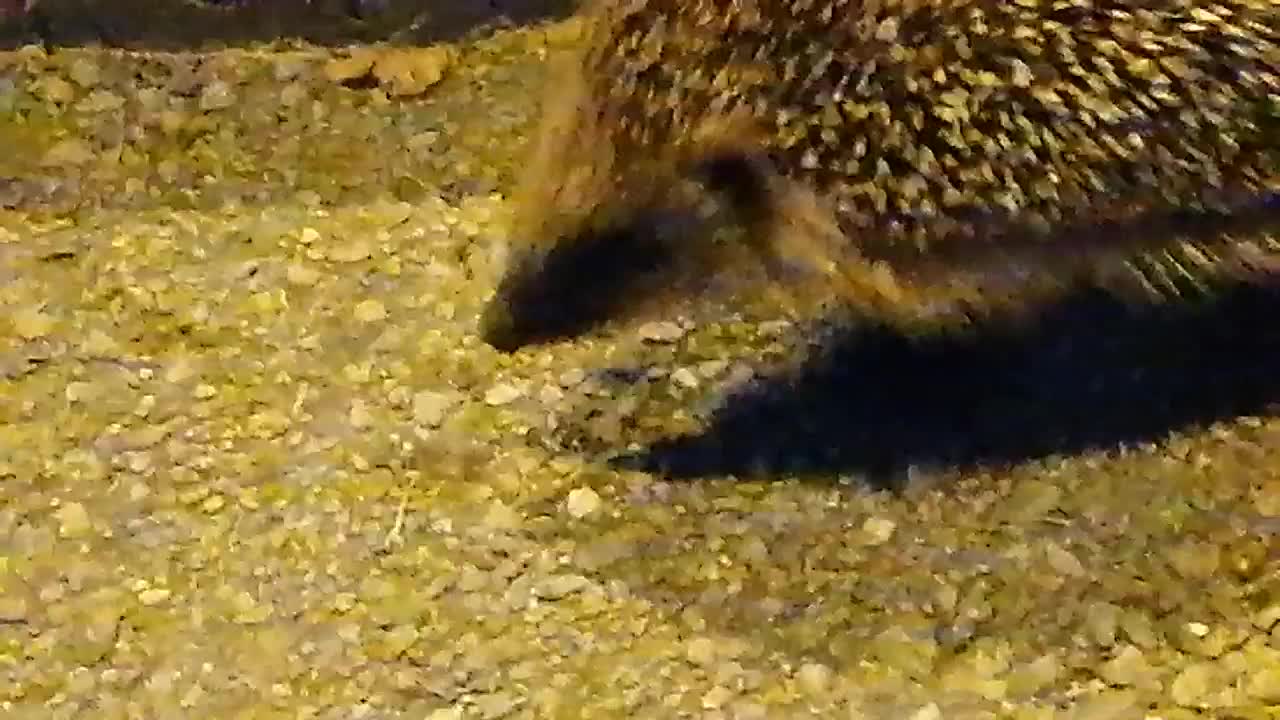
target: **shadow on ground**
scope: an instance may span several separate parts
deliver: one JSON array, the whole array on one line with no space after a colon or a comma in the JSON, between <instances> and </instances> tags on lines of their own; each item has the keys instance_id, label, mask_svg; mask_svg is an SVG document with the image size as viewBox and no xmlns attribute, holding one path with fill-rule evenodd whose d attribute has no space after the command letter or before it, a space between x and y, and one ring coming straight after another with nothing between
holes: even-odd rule
<instances>
[{"instance_id":1,"label":"shadow on ground","mask_svg":"<svg viewBox=\"0 0 1280 720\"><path fill-rule=\"evenodd\" d=\"M200 49L295 38L322 45L382 42L415 45L454 40L498 26L523 25L543 19L564 17L576 6L576 0L35 0L0 0L0 50L34 42L49 47L97 44L134 49L167 50Z\"/></svg>"},{"instance_id":2,"label":"shadow on ground","mask_svg":"<svg viewBox=\"0 0 1280 720\"><path fill-rule=\"evenodd\" d=\"M1175 429L1187 429L1234 416L1264 413L1280 399L1280 288L1236 287L1211 302L1132 309L1097 293L1082 294L1054 307L1034 329L1016 332L987 328L971 335L913 340L880 328L838 333L795 374L763 382L725 401L702 434L660 441L640 453L615 459L615 465L660 473L673 478L789 472L820 475L861 474L877 485L890 485L908 466L992 466L1158 438Z\"/></svg>"}]
</instances>

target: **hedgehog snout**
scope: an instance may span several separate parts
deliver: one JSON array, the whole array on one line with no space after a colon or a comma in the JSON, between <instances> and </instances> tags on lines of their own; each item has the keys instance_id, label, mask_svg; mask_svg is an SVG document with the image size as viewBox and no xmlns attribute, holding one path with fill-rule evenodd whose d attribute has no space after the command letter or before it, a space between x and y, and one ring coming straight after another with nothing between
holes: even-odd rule
<instances>
[{"instance_id":1,"label":"hedgehog snout","mask_svg":"<svg viewBox=\"0 0 1280 720\"><path fill-rule=\"evenodd\" d=\"M518 350L527 343L518 332L508 304L500 298L496 297L486 305L481 314L478 325L478 332L482 341L499 351L505 353L511 353Z\"/></svg>"}]
</instances>

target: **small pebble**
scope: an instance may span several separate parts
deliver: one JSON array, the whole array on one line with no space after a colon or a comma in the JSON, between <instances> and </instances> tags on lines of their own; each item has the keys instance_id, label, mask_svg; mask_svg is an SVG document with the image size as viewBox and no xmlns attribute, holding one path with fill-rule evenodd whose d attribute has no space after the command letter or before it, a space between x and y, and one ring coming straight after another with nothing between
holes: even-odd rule
<instances>
[{"instance_id":1,"label":"small pebble","mask_svg":"<svg viewBox=\"0 0 1280 720\"><path fill-rule=\"evenodd\" d=\"M374 422L374 418L369 409L367 403L358 398L352 401L349 412L349 421L354 428L361 429L365 429L371 427Z\"/></svg>"},{"instance_id":2,"label":"small pebble","mask_svg":"<svg viewBox=\"0 0 1280 720\"><path fill-rule=\"evenodd\" d=\"M505 692L495 692L481 695L475 698L475 706L481 717L488 720L505 716L517 707L519 701L512 695Z\"/></svg>"},{"instance_id":3,"label":"small pebble","mask_svg":"<svg viewBox=\"0 0 1280 720\"><path fill-rule=\"evenodd\" d=\"M564 391L553 385L546 385L538 392L538 400L545 405L555 405L564 399L565 395Z\"/></svg>"},{"instance_id":4,"label":"small pebble","mask_svg":"<svg viewBox=\"0 0 1280 720\"><path fill-rule=\"evenodd\" d=\"M518 529L525 519L518 510L500 501L494 501L490 506L482 521L484 526L492 530L513 530Z\"/></svg>"},{"instance_id":5,"label":"small pebble","mask_svg":"<svg viewBox=\"0 0 1280 720\"><path fill-rule=\"evenodd\" d=\"M709 360L697 364L697 373L703 378L709 379L717 376L724 372L729 365L728 361L722 360Z\"/></svg>"},{"instance_id":6,"label":"small pebble","mask_svg":"<svg viewBox=\"0 0 1280 720\"><path fill-rule=\"evenodd\" d=\"M1263 702L1271 704L1280 703L1280 667L1273 666L1260 669L1251 675L1245 684L1245 690L1247 694Z\"/></svg>"},{"instance_id":7,"label":"small pebble","mask_svg":"<svg viewBox=\"0 0 1280 720\"><path fill-rule=\"evenodd\" d=\"M535 594L540 598L548 600L557 600L582 591L591 585L591 581L582 575L572 574L563 574L550 577L538 583L535 588Z\"/></svg>"},{"instance_id":8,"label":"small pebble","mask_svg":"<svg viewBox=\"0 0 1280 720\"><path fill-rule=\"evenodd\" d=\"M1154 674L1154 670L1140 649L1132 645L1128 645L1112 659L1102 664L1098 670L1099 676L1113 686L1131 686L1140 687L1149 682Z\"/></svg>"},{"instance_id":9,"label":"small pebble","mask_svg":"<svg viewBox=\"0 0 1280 720\"><path fill-rule=\"evenodd\" d=\"M500 406L508 404L523 396L522 390L508 383L498 383L490 388L485 395L485 403L491 406Z\"/></svg>"},{"instance_id":10,"label":"small pebble","mask_svg":"<svg viewBox=\"0 0 1280 720\"><path fill-rule=\"evenodd\" d=\"M202 90L199 102L201 110L215 110L229 107L236 103L236 96L229 84L221 80L214 80Z\"/></svg>"},{"instance_id":11,"label":"small pebble","mask_svg":"<svg viewBox=\"0 0 1280 720\"><path fill-rule=\"evenodd\" d=\"M40 161L43 167L56 167L85 165L97 157L97 154L89 143L76 137L59 141L50 146Z\"/></svg>"},{"instance_id":12,"label":"small pebble","mask_svg":"<svg viewBox=\"0 0 1280 720\"><path fill-rule=\"evenodd\" d=\"M357 320L361 322L368 323L380 321L387 317L387 312L382 302L375 299L370 299L361 302L356 305L354 313Z\"/></svg>"},{"instance_id":13,"label":"small pebble","mask_svg":"<svg viewBox=\"0 0 1280 720\"><path fill-rule=\"evenodd\" d=\"M581 368L574 368L561 373L557 379L560 386L564 388L570 388L581 384L586 379L586 372Z\"/></svg>"},{"instance_id":14,"label":"small pebble","mask_svg":"<svg viewBox=\"0 0 1280 720\"><path fill-rule=\"evenodd\" d=\"M431 391L420 391L413 396L412 409L415 421L425 426L434 428L440 426L448 410L454 405L455 399L443 393Z\"/></svg>"},{"instance_id":15,"label":"small pebble","mask_svg":"<svg viewBox=\"0 0 1280 720\"><path fill-rule=\"evenodd\" d=\"M669 321L651 322L641 325L637 331L643 340L655 343L669 343L677 341L687 333L679 324Z\"/></svg>"},{"instance_id":16,"label":"small pebble","mask_svg":"<svg viewBox=\"0 0 1280 720\"><path fill-rule=\"evenodd\" d=\"M734 695L734 692L723 686L715 686L702 697L702 705L704 709L711 710L719 709L732 699Z\"/></svg>"},{"instance_id":17,"label":"small pebble","mask_svg":"<svg viewBox=\"0 0 1280 720\"><path fill-rule=\"evenodd\" d=\"M694 372L687 368L682 367L678 369L671 374L672 381L683 387L691 389L697 388L700 384L700 380Z\"/></svg>"},{"instance_id":18,"label":"small pebble","mask_svg":"<svg viewBox=\"0 0 1280 720\"><path fill-rule=\"evenodd\" d=\"M286 270L286 279L290 284L303 287L309 287L315 285L318 281L320 276L319 272L314 269L307 266L295 263L290 265Z\"/></svg>"},{"instance_id":19,"label":"small pebble","mask_svg":"<svg viewBox=\"0 0 1280 720\"><path fill-rule=\"evenodd\" d=\"M139 593L138 598L141 604L148 607L157 605L168 600L171 595L171 590L164 588L150 588Z\"/></svg>"},{"instance_id":20,"label":"small pebble","mask_svg":"<svg viewBox=\"0 0 1280 720\"><path fill-rule=\"evenodd\" d=\"M1203 623L1193 621L1186 624L1185 627L1188 632L1195 637L1202 638L1208 635L1210 631L1209 627Z\"/></svg>"},{"instance_id":21,"label":"small pebble","mask_svg":"<svg viewBox=\"0 0 1280 720\"><path fill-rule=\"evenodd\" d=\"M371 249L368 243L364 241L355 241L338 246L328 251L328 257L336 262L347 263L353 263L368 259L371 255Z\"/></svg>"},{"instance_id":22,"label":"small pebble","mask_svg":"<svg viewBox=\"0 0 1280 720\"><path fill-rule=\"evenodd\" d=\"M716 642L710 638L704 637L698 637L689 642L686 649L686 656L691 663L701 666L709 666L716 660Z\"/></svg>"},{"instance_id":23,"label":"small pebble","mask_svg":"<svg viewBox=\"0 0 1280 720\"><path fill-rule=\"evenodd\" d=\"M1082 577L1086 574L1086 570L1078 558L1068 550L1054 543L1050 543L1045 551L1050 566L1059 574L1070 577Z\"/></svg>"},{"instance_id":24,"label":"small pebble","mask_svg":"<svg viewBox=\"0 0 1280 720\"><path fill-rule=\"evenodd\" d=\"M566 505L569 514L575 518L580 519L596 513L602 505L601 497L592 488L578 488L571 491L568 495Z\"/></svg>"},{"instance_id":25,"label":"small pebble","mask_svg":"<svg viewBox=\"0 0 1280 720\"><path fill-rule=\"evenodd\" d=\"M772 320L759 323L756 329L757 334L761 337L765 338L776 337L781 335L787 331L791 326L791 322L786 320Z\"/></svg>"},{"instance_id":26,"label":"small pebble","mask_svg":"<svg viewBox=\"0 0 1280 720\"><path fill-rule=\"evenodd\" d=\"M55 328L55 320L38 308L32 307L30 308L22 308L10 314L10 322L15 332L24 340L35 340L46 336Z\"/></svg>"},{"instance_id":27,"label":"small pebble","mask_svg":"<svg viewBox=\"0 0 1280 720\"><path fill-rule=\"evenodd\" d=\"M1280 603L1273 603L1259 610L1252 618L1252 622L1259 630L1269 631L1280 622Z\"/></svg>"},{"instance_id":28,"label":"small pebble","mask_svg":"<svg viewBox=\"0 0 1280 720\"><path fill-rule=\"evenodd\" d=\"M766 706L754 702L740 701L735 703L732 709L732 717L736 720L766 720L769 716ZM850 715L849 717L853 718L858 716Z\"/></svg>"},{"instance_id":29,"label":"small pebble","mask_svg":"<svg viewBox=\"0 0 1280 720\"><path fill-rule=\"evenodd\" d=\"M357 596L351 592L340 592L335 595L332 602L332 606L335 612L342 614L350 611L357 605Z\"/></svg>"},{"instance_id":30,"label":"small pebble","mask_svg":"<svg viewBox=\"0 0 1280 720\"><path fill-rule=\"evenodd\" d=\"M1211 663L1201 662L1187 666L1175 677L1169 688L1170 694L1173 700L1180 705L1193 706L1197 704L1209 693L1223 687L1221 675Z\"/></svg>"},{"instance_id":31,"label":"small pebble","mask_svg":"<svg viewBox=\"0 0 1280 720\"><path fill-rule=\"evenodd\" d=\"M799 668L796 674L796 678L801 688L810 695L820 695L825 693L829 690L832 677L832 670L827 666L820 663L806 663Z\"/></svg>"},{"instance_id":32,"label":"small pebble","mask_svg":"<svg viewBox=\"0 0 1280 720\"><path fill-rule=\"evenodd\" d=\"M883 517L873 516L866 519L863 523L861 528L867 537L867 545L880 545L888 541L892 536L896 529L896 524L893 520Z\"/></svg>"},{"instance_id":33,"label":"small pebble","mask_svg":"<svg viewBox=\"0 0 1280 720\"><path fill-rule=\"evenodd\" d=\"M57 510L55 514L59 524L59 536L66 538L75 538L82 537L90 531L92 526L86 508L81 503L73 502L66 504Z\"/></svg>"},{"instance_id":34,"label":"small pebble","mask_svg":"<svg viewBox=\"0 0 1280 720\"><path fill-rule=\"evenodd\" d=\"M22 621L26 619L29 611L28 604L25 598L14 596L0 596L0 622L5 623L13 623Z\"/></svg>"},{"instance_id":35,"label":"small pebble","mask_svg":"<svg viewBox=\"0 0 1280 720\"><path fill-rule=\"evenodd\" d=\"M931 703L922 707L910 716L910 720L942 720L943 716L939 706L935 703Z\"/></svg>"},{"instance_id":36,"label":"small pebble","mask_svg":"<svg viewBox=\"0 0 1280 720\"><path fill-rule=\"evenodd\" d=\"M72 81L84 88L91 88L99 84L101 76L101 70L99 65L86 58L79 58L71 64L68 74Z\"/></svg>"},{"instance_id":37,"label":"small pebble","mask_svg":"<svg viewBox=\"0 0 1280 720\"><path fill-rule=\"evenodd\" d=\"M470 565L465 565L459 575L457 588L465 593L472 593L479 592L487 586L490 580L489 574Z\"/></svg>"}]
</instances>

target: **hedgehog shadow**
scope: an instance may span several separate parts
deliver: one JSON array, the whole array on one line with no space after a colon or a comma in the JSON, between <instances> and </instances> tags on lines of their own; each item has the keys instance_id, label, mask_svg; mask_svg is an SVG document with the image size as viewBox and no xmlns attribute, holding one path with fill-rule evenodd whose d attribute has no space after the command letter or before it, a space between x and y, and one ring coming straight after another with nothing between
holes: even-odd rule
<instances>
[{"instance_id":1,"label":"hedgehog shadow","mask_svg":"<svg viewBox=\"0 0 1280 720\"><path fill-rule=\"evenodd\" d=\"M726 398L701 434L666 439L613 461L614 466L647 470L675 479L720 475L795 474L824 477L855 474L880 487L893 487L911 466L958 468L1001 465L1160 438L1173 430L1201 427L1216 420L1266 412L1280 397L1280 287L1230 287L1207 301L1132 308L1097 292L1081 293L1049 308L1041 322L1018 332L993 324L968 333L914 340L879 326L830 331L808 361L784 376L763 379Z\"/></svg>"}]
</instances>

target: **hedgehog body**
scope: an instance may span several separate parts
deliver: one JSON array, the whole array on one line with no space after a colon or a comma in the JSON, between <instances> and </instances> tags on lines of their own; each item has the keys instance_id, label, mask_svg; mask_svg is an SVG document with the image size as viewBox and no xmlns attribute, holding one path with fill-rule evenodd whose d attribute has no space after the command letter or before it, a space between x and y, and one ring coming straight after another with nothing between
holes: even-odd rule
<instances>
[{"instance_id":1,"label":"hedgehog body","mask_svg":"<svg viewBox=\"0 0 1280 720\"><path fill-rule=\"evenodd\" d=\"M788 291L878 312L902 320L951 319L1034 306L1037 299L1087 281L1164 299L1217 279L1269 272L1280 249L1268 232L1280 219L1280 21L1275 0L653 0L598 0L583 10L587 39L554 76L515 205L512 261L481 321L485 340L502 349L575 335L693 289L710 272L743 258L759 258L775 280L784 268L801 270ZM735 241L714 230L708 203L721 207L740 230Z\"/></svg>"}]
</instances>

